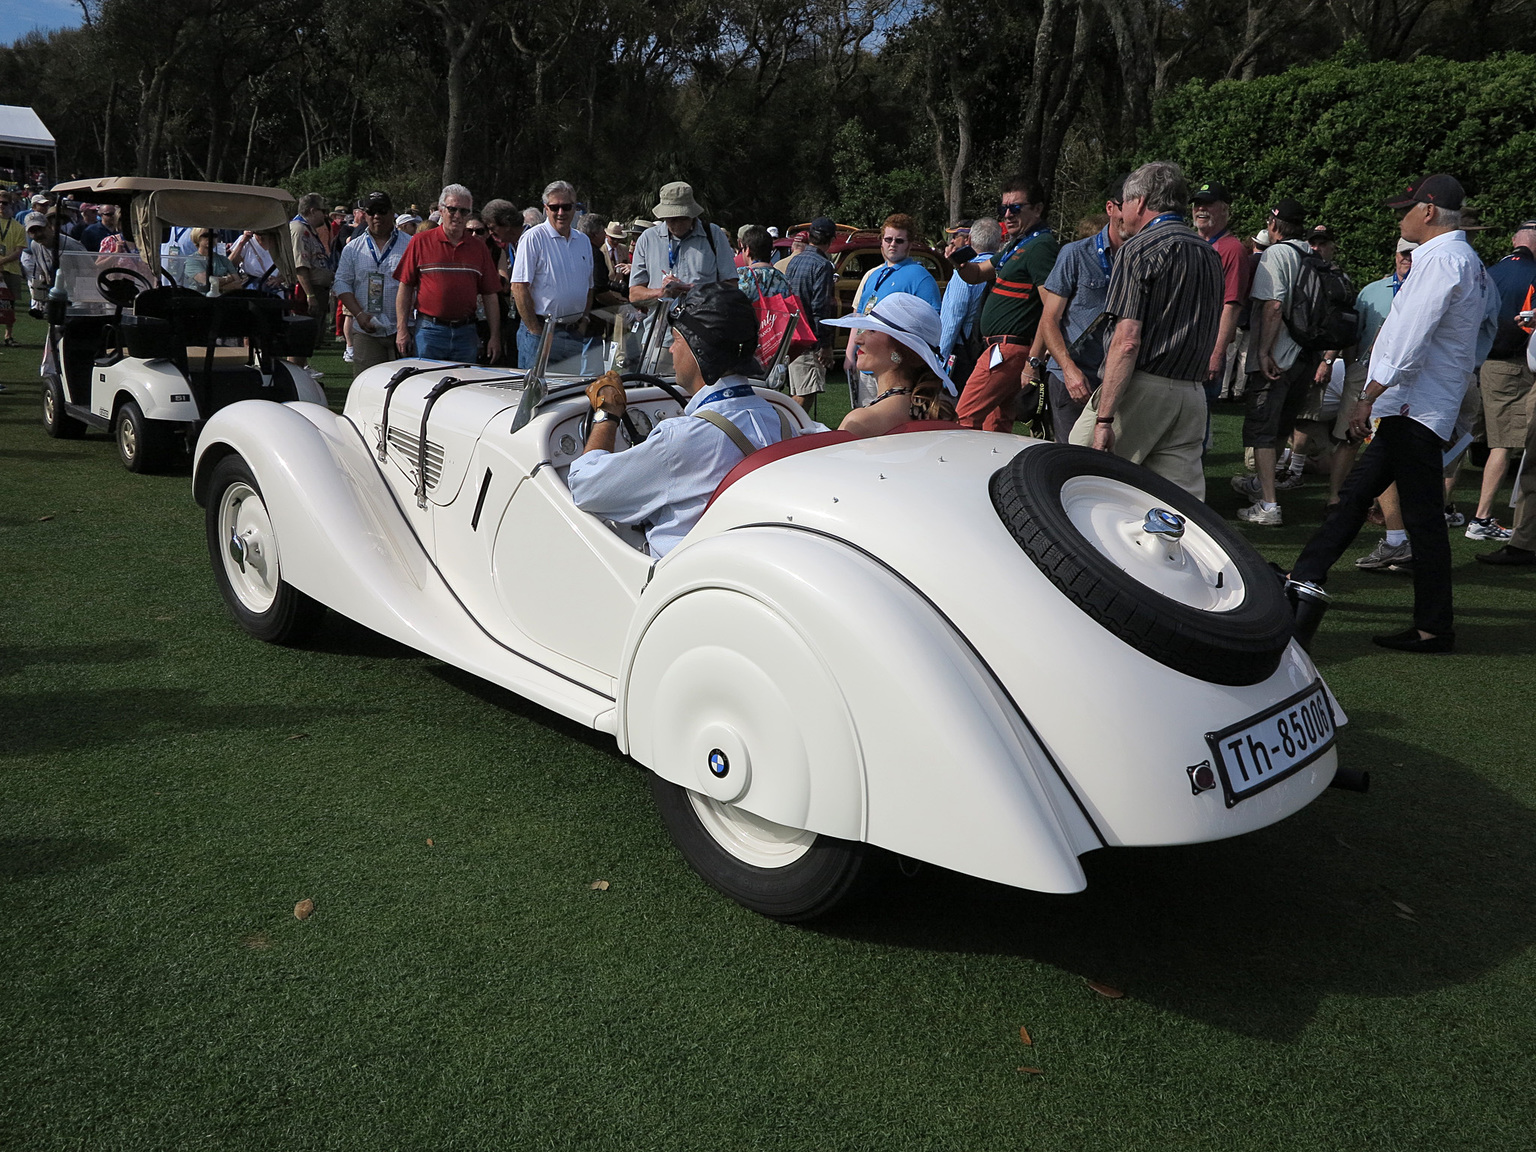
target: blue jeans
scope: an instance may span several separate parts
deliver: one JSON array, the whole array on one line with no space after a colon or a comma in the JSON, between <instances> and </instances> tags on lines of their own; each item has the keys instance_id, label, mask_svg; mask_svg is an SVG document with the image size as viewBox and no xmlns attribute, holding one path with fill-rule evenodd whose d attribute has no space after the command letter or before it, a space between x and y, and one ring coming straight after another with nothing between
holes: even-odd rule
<instances>
[{"instance_id":1,"label":"blue jeans","mask_svg":"<svg viewBox=\"0 0 1536 1152\"><path fill-rule=\"evenodd\" d=\"M416 355L421 358L451 362L474 364L477 359L479 344L476 326L472 322L456 328L452 328L425 317L420 317L415 335Z\"/></svg>"},{"instance_id":2,"label":"blue jeans","mask_svg":"<svg viewBox=\"0 0 1536 1152\"><path fill-rule=\"evenodd\" d=\"M595 363L594 356L600 356L602 344L595 338L585 338L557 329L553 335L548 366L548 370L570 372L584 375L595 372L602 366ZM522 369L532 368L542 336L533 335L525 326L519 325L517 333L518 367Z\"/></svg>"}]
</instances>

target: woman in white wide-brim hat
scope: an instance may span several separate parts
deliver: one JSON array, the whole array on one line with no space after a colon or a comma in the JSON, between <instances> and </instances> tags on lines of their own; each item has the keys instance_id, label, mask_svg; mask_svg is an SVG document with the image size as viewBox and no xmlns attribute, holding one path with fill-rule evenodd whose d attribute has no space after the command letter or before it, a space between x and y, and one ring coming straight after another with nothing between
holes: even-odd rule
<instances>
[{"instance_id":1,"label":"woman in white wide-brim hat","mask_svg":"<svg viewBox=\"0 0 1536 1152\"><path fill-rule=\"evenodd\" d=\"M953 419L956 390L938 359L937 346L942 331L939 311L922 298L905 292L883 296L869 312L821 321L824 325L857 329L857 370L871 372L876 378L876 398L871 404L849 413L839 427L860 437L877 436L912 420Z\"/></svg>"}]
</instances>

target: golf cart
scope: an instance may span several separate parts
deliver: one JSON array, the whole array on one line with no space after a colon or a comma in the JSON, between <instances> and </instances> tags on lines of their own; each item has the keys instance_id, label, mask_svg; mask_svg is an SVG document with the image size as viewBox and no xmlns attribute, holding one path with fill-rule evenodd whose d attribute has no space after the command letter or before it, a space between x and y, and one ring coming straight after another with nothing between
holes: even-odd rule
<instances>
[{"instance_id":1,"label":"golf cart","mask_svg":"<svg viewBox=\"0 0 1536 1152\"><path fill-rule=\"evenodd\" d=\"M283 356L308 357L319 335L312 317L290 315L273 279L290 286L295 278L287 228L295 203L283 189L134 177L107 177L55 185L53 196L119 205L140 250L136 253L54 252L55 277L48 299L49 334L43 361L43 423L50 437L77 438L91 426L112 433L125 467L134 472L156 471L188 455L204 422L222 407L246 399L325 403L325 394L307 369L285 362ZM208 257L161 253L160 238L173 226L253 231L266 238L275 266L267 282L220 294Z\"/></svg>"}]
</instances>

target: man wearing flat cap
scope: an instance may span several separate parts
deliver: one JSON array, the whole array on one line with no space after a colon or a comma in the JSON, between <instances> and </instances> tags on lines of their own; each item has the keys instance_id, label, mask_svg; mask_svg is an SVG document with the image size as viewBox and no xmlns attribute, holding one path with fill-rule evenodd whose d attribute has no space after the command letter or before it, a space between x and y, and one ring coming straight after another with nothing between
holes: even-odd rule
<instances>
[{"instance_id":1,"label":"man wearing flat cap","mask_svg":"<svg viewBox=\"0 0 1536 1152\"><path fill-rule=\"evenodd\" d=\"M583 455L573 462L568 472L568 487L578 508L622 524L645 524L649 552L659 558L675 547L702 515L711 495L727 473L749 453L795 435L795 427L782 408L756 395L749 378L760 371L753 357L758 337L757 316L750 302L733 282L701 284L688 292L672 314L673 334L672 354L678 385L693 395L680 418L661 420L642 442L615 453L617 421L623 421L627 405L623 384L613 372L597 379L587 391L595 414Z\"/></svg>"},{"instance_id":2,"label":"man wearing flat cap","mask_svg":"<svg viewBox=\"0 0 1536 1152\"><path fill-rule=\"evenodd\" d=\"M1443 507L1442 452L1454 429L1470 375L1477 364L1479 334L1494 286L1459 225L1464 193L1456 178L1439 173L1416 182L1385 204L1399 214L1401 238L1415 244L1412 275L1404 281L1378 334L1371 353L1368 382L1350 417L1352 434L1373 437L1341 489L1338 503L1296 561L1291 579L1319 586L1359 531L1375 498L1395 482L1413 560L1414 592L1413 627L1372 639L1379 646L1414 653L1450 652L1454 647L1450 549Z\"/></svg>"},{"instance_id":3,"label":"man wearing flat cap","mask_svg":"<svg viewBox=\"0 0 1536 1152\"><path fill-rule=\"evenodd\" d=\"M703 210L695 198L690 184L679 181L663 185L659 202L651 210L657 223L643 231L635 244L630 273L630 303L641 307L663 297L676 300L696 284L717 282L736 283L735 254L728 235L720 227L702 219Z\"/></svg>"}]
</instances>

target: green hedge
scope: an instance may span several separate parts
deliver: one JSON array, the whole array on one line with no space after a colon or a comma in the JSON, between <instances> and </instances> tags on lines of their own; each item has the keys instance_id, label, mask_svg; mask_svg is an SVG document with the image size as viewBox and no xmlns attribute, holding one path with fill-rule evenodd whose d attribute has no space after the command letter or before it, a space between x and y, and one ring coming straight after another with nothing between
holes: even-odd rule
<instances>
[{"instance_id":1,"label":"green hedge","mask_svg":"<svg viewBox=\"0 0 1536 1152\"><path fill-rule=\"evenodd\" d=\"M1250 81L1192 82L1166 95L1156 107L1154 132L1137 160L1171 159L1183 166L1193 186L1207 179L1225 183L1234 195L1234 229L1257 230L1271 201L1290 195L1307 207L1312 223L1327 223L1340 234L1340 258L1360 284L1386 273L1397 232L1394 214L1380 205L1387 196L1423 173L1445 171L1459 178L1492 230L1472 236L1486 260L1503 254L1514 224L1536 213L1536 57L1513 53L1467 63L1424 57L1410 63L1362 62L1358 48L1348 46L1329 61Z\"/></svg>"}]
</instances>

